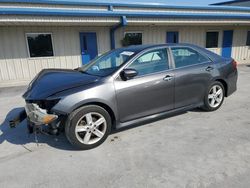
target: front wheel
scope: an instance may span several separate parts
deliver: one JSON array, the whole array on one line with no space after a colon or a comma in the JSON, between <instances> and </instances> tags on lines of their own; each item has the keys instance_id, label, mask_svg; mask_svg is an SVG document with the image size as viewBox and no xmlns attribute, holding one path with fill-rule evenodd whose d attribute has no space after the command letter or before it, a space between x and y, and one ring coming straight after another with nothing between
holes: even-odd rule
<instances>
[{"instance_id":1,"label":"front wheel","mask_svg":"<svg viewBox=\"0 0 250 188\"><path fill-rule=\"evenodd\" d=\"M109 114L104 108L94 105L88 105L90 106L85 106L78 109L73 112L72 113L69 117L66 123L65 128L65 133L67 138L72 145L77 147L77 148L85 150L87 149L91 149L98 146L104 142L111 131L111 119Z\"/></svg>"},{"instance_id":2,"label":"front wheel","mask_svg":"<svg viewBox=\"0 0 250 188\"><path fill-rule=\"evenodd\" d=\"M205 96L204 101L204 105L203 109L207 111L213 111L219 109L222 104L224 100L225 90L223 84L217 81L210 85Z\"/></svg>"}]
</instances>

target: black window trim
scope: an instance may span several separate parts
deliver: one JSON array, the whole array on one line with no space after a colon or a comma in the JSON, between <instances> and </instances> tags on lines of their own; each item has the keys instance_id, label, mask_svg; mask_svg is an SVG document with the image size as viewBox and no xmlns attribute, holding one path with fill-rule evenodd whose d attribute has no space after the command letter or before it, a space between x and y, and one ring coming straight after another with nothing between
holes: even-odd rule
<instances>
[{"instance_id":1,"label":"black window trim","mask_svg":"<svg viewBox=\"0 0 250 188\"><path fill-rule=\"evenodd\" d=\"M53 33L51 32L26 32L25 34L26 46L29 60L30 59L39 59L44 58L48 59L56 57L55 56L55 52L54 48ZM47 34L51 35L51 39L53 54L53 56L49 56L37 57L32 57L31 58L29 49L28 36L30 34Z\"/></svg>"},{"instance_id":2,"label":"black window trim","mask_svg":"<svg viewBox=\"0 0 250 188\"><path fill-rule=\"evenodd\" d=\"M209 48L207 49L214 48L219 48L220 32L219 30L207 30L205 33L205 48ZM217 32L218 33L218 37L217 46L215 47L207 47L207 33L209 33L210 32Z\"/></svg>"},{"instance_id":3,"label":"black window trim","mask_svg":"<svg viewBox=\"0 0 250 188\"><path fill-rule=\"evenodd\" d=\"M209 63L213 63L213 62L205 53L201 52L200 52L196 49L192 47L188 46L171 46L170 49L171 56L171 60L173 65L172 65L174 70L182 69L185 68L195 66ZM209 60L201 63L198 63L190 65L188 65L181 67L176 68L175 66L175 62L174 57L172 52L172 48L187 48L191 49L204 56Z\"/></svg>"}]
</instances>

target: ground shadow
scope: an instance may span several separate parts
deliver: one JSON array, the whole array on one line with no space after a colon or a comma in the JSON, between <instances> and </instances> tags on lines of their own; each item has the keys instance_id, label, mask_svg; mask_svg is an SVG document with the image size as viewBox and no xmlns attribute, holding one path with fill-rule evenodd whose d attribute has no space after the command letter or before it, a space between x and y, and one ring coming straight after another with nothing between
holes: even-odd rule
<instances>
[{"instance_id":1,"label":"ground shadow","mask_svg":"<svg viewBox=\"0 0 250 188\"><path fill-rule=\"evenodd\" d=\"M195 108L195 109L183 111L173 113L164 115L159 117L148 120L142 121L144 122L134 124L130 126L122 128L118 130L114 130L112 133L112 134L127 130L137 127L152 123L165 119L166 119L176 116L184 114L190 112L203 112L205 111L199 108Z\"/></svg>"},{"instance_id":2,"label":"ground shadow","mask_svg":"<svg viewBox=\"0 0 250 188\"><path fill-rule=\"evenodd\" d=\"M250 67L250 65L246 65L246 67Z\"/></svg>"},{"instance_id":3,"label":"ground shadow","mask_svg":"<svg viewBox=\"0 0 250 188\"><path fill-rule=\"evenodd\" d=\"M27 144L32 143L36 144L34 134L28 134L27 127L27 121L25 120L18 125L14 128L10 128L9 125L9 121L25 108L20 107L19 108L15 108L10 111L7 115L4 121L0 126L0 144L1 144L6 141L7 142L17 145L23 145ZM38 134L38 143L41 144L47 144L58 149L67 150L76 150L69 143L66 139L63 133L57 136L49 135Z\"/></svg>"},{"instance_id":4,"label":"ground shadow","mask_svg":"<svg viewBox=\"0 0 250 188\"><path fill-rule=\"evenodd\" d=\"M6 141L12 144L19 145L23 145L27 144L32 143L36 144L34 134L28 134L27 127L27 121L25 120L18 125L14 128L10 128L9 125L9 121L13 119L16 115L24 109L23 107L18 107L20 108L15 108L10 111L7 115L4 121L0 126L0 144L1 144L5 141ZM54 135L48 135L38 134L38 143L41 144L46 144L55 148L63 150L76 150L67 140L63 132L59 136ZM151 123L175 116L181 115L186 113L190 111L181 111L182 112L178 112L171 114L165 115L160 117L144 121L140 123L134 124L130 126L116 130L112 130L112 134L122 131L145 125ZM191 111L194 112L203 112L201 109L197 108L192 110Z\"/></svg>"}]
</instances>

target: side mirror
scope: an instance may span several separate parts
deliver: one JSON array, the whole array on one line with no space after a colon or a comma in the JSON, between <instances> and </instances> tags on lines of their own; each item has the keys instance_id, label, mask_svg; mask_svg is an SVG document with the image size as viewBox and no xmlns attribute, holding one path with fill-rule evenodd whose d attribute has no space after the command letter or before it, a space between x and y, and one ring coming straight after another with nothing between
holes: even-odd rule
<instances>
[{"instance_id":1,"label":"side mirror","mask_svg":"<svg viewBox=\"0 0 250 188\"><path fill-rule=\"evenodd\" d=\"M121 78L126 81L127 80L131 79L139 74L138 73L135 69L124 69L120 74Z\"/></svg>"}]
</instances>

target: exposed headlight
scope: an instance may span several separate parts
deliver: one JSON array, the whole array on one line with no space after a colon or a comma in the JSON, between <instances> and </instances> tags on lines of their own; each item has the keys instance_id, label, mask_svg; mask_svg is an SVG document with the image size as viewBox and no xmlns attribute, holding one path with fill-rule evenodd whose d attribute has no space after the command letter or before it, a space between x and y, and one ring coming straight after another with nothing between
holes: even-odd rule
<instances>
[{"instance_id":1,"label":"exposed headlight","mask_svg":"<svg viewBox=\"0 0 250 188\"><path fill-rule=\"evenodd\" d=\"M32 122L39 125L42 124L48 124L52 122L58 118L58 116L54 114L49 114L48 115L47 110L40 108L37 104L33 103L27 103L25 107L25 108L27 115L28 119Z\"/></svg>"}]
</instances>

